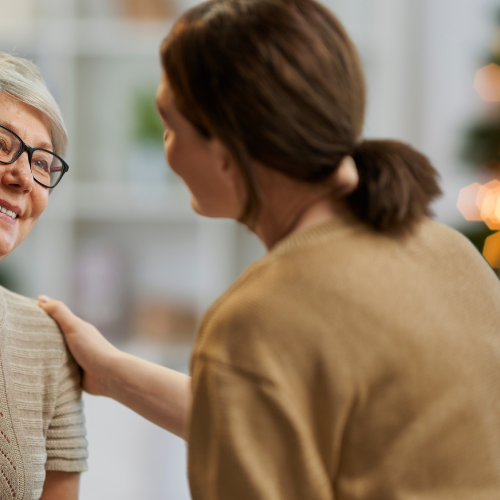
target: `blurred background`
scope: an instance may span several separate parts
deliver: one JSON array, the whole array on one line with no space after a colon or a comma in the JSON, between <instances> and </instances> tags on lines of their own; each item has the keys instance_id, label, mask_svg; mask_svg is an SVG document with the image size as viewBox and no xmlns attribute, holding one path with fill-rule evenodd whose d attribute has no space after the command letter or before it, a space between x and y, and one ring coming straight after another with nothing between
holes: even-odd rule
<instances>
[{"instance_id":1,"label":"blurred background","mask_svg":"<svg viewBox=\"0 0 500 500\"><path fill-rule=\"evenodd\" d=\"M191 0L0 0L0 50L35 60L62 109L70 132L69 173L51 196L49 206L30 236L13 254L0 263L0 282L14 291L34 297L42 292L64 300L80 315L97 326L114 343L128 351L164 365L187 372L190 350L198 322L209 304L236 278L243 268L265 252L258 240L233 222L206 220L191 213L188 191L164 163L161 126L155 112L154 97L160 74L158 46L178 15L195 3ZM428 155L440 172L445 195L435 204L436 219L463 231L494 267L500 266L500 155L500 0L327 0L327 4L344 23L360 50L369 86L369 105L365 137L392 137L408 142ZM85 396L90 447L89 472L82 476L82 500L188 499L185 444L111 400Z\"/></svg>"}]
</instances>

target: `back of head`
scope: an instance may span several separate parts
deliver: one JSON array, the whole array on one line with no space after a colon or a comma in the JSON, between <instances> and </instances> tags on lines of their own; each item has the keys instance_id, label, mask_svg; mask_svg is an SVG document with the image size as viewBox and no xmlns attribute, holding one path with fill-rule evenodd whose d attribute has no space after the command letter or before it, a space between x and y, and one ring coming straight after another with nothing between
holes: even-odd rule
<instances>
[{"instance_id":1,"label":"back of head","mask_svg":"<svg viewBox=\"0 0 500 500\"><path fill-rule=\"evenodd\" d=\"M43 79L36 65L26 59L12 56L6 53L0 52L0 91L13 97L20 101L32 106L47 116L51 125L51 132L54 149L57 154L64 155L67 146L68 140L66 128L59 108L53 97L47 88Z\"/></svg>"},{"instance_id":2,"label":"back of head","mask_svg":"<svg viewBox=\"0 0 500 500\"><path fill-rule=\"evenodd\" d=\"M300 181L311 183L327 182L344 157L350 155L355 159L360 179L358 187L346 200L353 213L377 230L384 232L405 232L429 212L429 204L440 192L437 182L437 174L426 158L408 146L394 141L359 141L363 129L366 98L364 77L357 51L341 24L329 10L314 0L210 0L187 11L176 24L162 46L162 62L181 113L206 137L216 137L221 140L239 163L245 176L249 197L246 215L256 212L259 205L259 189L252 170L252 159Z\"/></svg>"}]
</instances>

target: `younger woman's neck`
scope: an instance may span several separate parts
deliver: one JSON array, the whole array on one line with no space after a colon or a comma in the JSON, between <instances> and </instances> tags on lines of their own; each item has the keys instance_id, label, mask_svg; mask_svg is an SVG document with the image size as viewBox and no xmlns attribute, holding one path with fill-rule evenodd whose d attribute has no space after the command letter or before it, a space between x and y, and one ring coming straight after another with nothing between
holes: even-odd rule
<instances>
[{"instance_id":1,"label":"younger woman's neck","mask_svg":"<svg viewBox=\"0 0 500 500\"><path fill-rule=\"evenodd\" d=\"M359 176L352 158L347 157L342 160L339 166L325 182L318 184L312 184L298 181L275 170L256 163L255 172L262 194L257 221L250 228L261 240L269 250L275 246L280 240L292 234L297 233L337 218L348 209L343 199L357 187L359 180Z\"/></svg>"},{"instance_id":2,"label":"younger woman's neck","mask_svg":"<svg viewBox=\"0 0 500 500\"><path fill-rule=\"evenodd\" d=\"M287 236L299 232L306 230L313 227L330 221L339 217L342 210L340 206L336 206L332 200L328 199L320 199L309 206L299 217L296 223Z\"/></svg>"},{"instance_id":3,"label":"younger woman's neck","mask_svg":"<svg viewBox=\"0 0 500 500\"><path fill-rule=\"evenodd\" d=\"M306 200L301 204L295 206L296 210L282 211L274 211L262 209L255 226L250 229L261 239L268 250L272 249L278 242L286 237L332 220L338 217L341 211L341 207L337 207L331 199L322 197L309 200Z\"/></svg>"}]
</instances>

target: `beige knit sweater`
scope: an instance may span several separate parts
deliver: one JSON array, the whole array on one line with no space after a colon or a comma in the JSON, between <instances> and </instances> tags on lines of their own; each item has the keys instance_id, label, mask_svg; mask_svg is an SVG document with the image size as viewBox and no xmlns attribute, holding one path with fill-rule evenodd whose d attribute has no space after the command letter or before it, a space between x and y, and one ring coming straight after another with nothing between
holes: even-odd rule
<instances>
[{"instance_id":1,"label":"beige knit sweater","mask_svg":"<svg viewBox=\"0 0 500 500\"><path fill-rule=\"evenodd\" d=\"M193 500L500 500L500 283L471 243L454 231L426 219L409 239L383 237L352 221L337 221L288 237L262 259L250 267L209 310L200 329L192 359L193 391L194 398L189 440L189 475Z\"/></svg>"},{"instance_id":2,"label":"beige knit sweater","mask_svg":"<svg viewBox=\"0 0 500 500\"><path fill-rule=\"evenodd\" d=\"M41 496L46 470L77 472L86 470L87 446L82 408L79 369L65 346L62 334L55 322L38 307L36 301L13 293L0 287L0 500L37 500Z\"/></svg>"}]
</instances>

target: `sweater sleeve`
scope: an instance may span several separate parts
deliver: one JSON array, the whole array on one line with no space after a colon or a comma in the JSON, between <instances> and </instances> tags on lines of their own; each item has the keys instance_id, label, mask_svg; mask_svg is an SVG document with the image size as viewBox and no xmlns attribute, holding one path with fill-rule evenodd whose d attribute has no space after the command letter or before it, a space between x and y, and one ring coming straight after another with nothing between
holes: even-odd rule
<instances>
[{"instance_id":1,"label":"sweater sleeve","mask_svg":"<svg viewBox=\"0 0 500 500\"><path fill-rule=\"evenodd\" d=\"M50 471L81 472L87 470L87 445L84 414L83 413L83 402L81 398L81 379L78 366L68 351L65 348L64 361L60 369L57 396L54 413L48 428L46 442L47 460L45 468Z\"/></svg>"},{"instance_id":2,"label":"sweater sleeve","mask_svg":"<svg viewBox=\"0 0 500 500\"><path fill-rule=\"evenodd\" d=\"M198 359L189 441L189 476L193 500L313 500L330 500L334 497L329 477L307 425L292 398L275 383L228 365L214 361Z\"/></svg>"}]
</instances>

